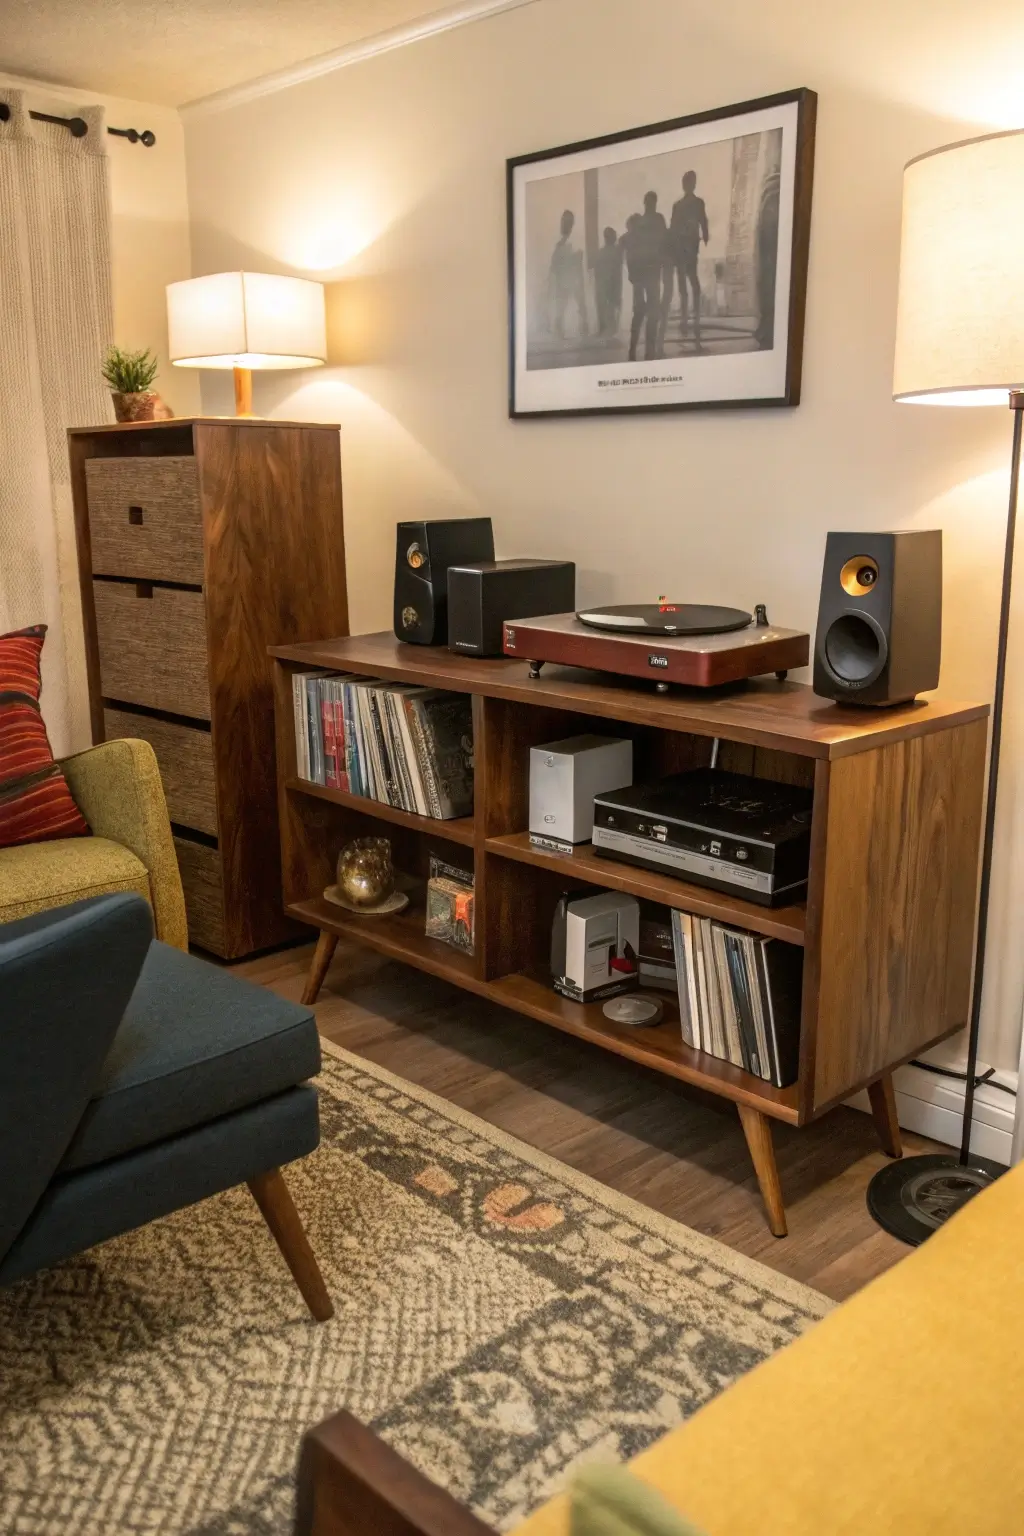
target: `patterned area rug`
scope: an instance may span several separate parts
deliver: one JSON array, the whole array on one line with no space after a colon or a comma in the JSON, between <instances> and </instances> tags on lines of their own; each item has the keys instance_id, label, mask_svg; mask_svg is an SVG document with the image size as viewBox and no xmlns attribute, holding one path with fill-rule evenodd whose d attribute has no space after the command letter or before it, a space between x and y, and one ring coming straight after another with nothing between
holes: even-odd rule
<instances>
[{"instance_id":1,"label":"patterned area rug","mask_svg":"<svg viewBox=\"0 0 1024 1536\"><path fill-rule=\"evenodd\" d=\"M321 1089L322 1146L286 1174L336 1303L333 1321L312 1324L246 1189L235 1190L157 1223L0 1293L0 1530L9 1536L110 1536L122 1532L209 1536L286 1536L291 1530L294 1470L302 1431L344 1406L496 1527L508 1529L557 1488L578 1459L631 1457L830 1309L827 1299L588 1179L434 1096L332 1046L326 1046Z\"/></svg>"}]
</instances>

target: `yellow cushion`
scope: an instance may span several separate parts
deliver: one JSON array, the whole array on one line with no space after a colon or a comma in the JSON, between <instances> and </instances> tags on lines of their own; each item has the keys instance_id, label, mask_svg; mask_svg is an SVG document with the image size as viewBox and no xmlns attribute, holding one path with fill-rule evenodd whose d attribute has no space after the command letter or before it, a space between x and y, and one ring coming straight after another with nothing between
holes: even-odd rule
<instances>
[{"instance_id":1,"label":"yellow cushion","mask_svg":"<svg viewBox=\"0 0 1024 1536\"><path fill-rule=\"evenodd\" d=\"M631 1463L631 1468L711 1536L1007 1536L1024 1530L1024 1349L1020 1330L1024 1291L1024 1164L1003 1177L924 1244L783 1351L760 1366ZM569 1536L567 1500L555 1499L517 1529L517 1536Z\"/></svg>"},{"instance_id":2,"label":"yellow cushion","mask_svg":"<svg viewBox=\"0 0 1024 1536\"><path fill-rule=\"evenodd\" d=\"M36 912L109 892L134 891L151 901L149 874L141 860L120 844L103 837L63 839L0 849L0 923L9 922Z\"/></svg>"}]
</instances>

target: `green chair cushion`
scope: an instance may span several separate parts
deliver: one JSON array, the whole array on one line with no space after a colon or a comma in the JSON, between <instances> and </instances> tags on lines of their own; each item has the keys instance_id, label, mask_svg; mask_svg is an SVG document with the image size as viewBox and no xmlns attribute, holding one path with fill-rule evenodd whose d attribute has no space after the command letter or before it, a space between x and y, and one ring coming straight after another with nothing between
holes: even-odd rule
<instances>
[{"instance_id":1,"label":"green chair cushion","mask_svg":"<svg viewBox=\"0 0 1024 1536\"><path fill-rule=\"evenodd\" d=\"M621 1466L592 1465L582 1468L575 1476L570 1491L570 1536L702 1536L702 1532L677 1511L657 1492Z\"/></svg>"},{"instance_id":2,"label":"green chair cushion","mask_svg":"<svg viewBox=\"0 0 1024 1536\"><path fill-rule=\"evenodd\" d=\"M0 849L0 923L10 922L37 912L106 893L134 892L151 901L150 881L146 868L138 857L120 844L102 837L56 839Z\"/></svg>"}]
</instances>

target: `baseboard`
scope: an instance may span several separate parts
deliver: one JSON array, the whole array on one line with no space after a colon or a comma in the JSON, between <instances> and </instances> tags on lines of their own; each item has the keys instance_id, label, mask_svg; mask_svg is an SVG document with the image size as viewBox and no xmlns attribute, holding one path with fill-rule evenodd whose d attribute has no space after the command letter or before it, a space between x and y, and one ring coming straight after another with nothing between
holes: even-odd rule
<instances>
[{"instance_id":1,"label":"baseboard","mask_svg":"<svg viewBox=\"0 0 1024 1536\"><path fill-rule=\"evenodd\" d=\"M904 1066L894 1073L898 1119L901 1127L957 1148L961 1142L965 1087L962 1083L913 1066ZM1016 1100L1010 1095L988 1085L982 1085L976 1090L972 1126L972 1151L1007 1165L1011 1163ZM866 1091L848 1101L850 1107L871 1112Z\"/></svg>"}]
</instances>

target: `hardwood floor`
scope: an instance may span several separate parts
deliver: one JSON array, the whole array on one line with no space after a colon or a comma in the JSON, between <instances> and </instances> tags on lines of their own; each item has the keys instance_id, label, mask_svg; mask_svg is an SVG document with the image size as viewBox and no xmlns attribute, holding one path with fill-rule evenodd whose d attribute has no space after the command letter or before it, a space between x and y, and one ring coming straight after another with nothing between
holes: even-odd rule
<instances>
[{"instance_id":1,"label":"hardwood floor","mask_svg":"<svg viewBox=\"0 0 1024 1536\"><path fill-rule=\"evenodd\" d=\"M447 983L342 941L315 1009L321 1035L462 1107L629 1196L840 1300L910 1252L876 1227L864 1207L867 1181L886 1162L871 1116L840 1107L801 1131L777 1123L773 1128L791 1235L779 1240L769 1233L739 1119L732 1108L674 1081L465 993ZM312 944L256 958L233 969L298 1002L313 952ZM902 1138L907 1153L935 1150L935 1144L909 1133Z\"/></svg>"}]
</instances>

